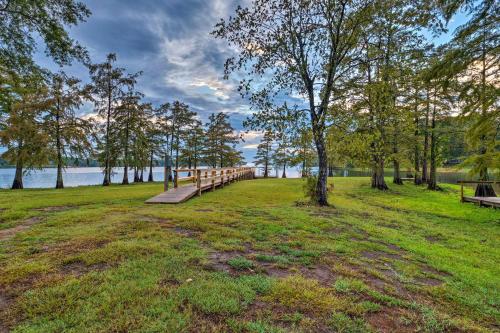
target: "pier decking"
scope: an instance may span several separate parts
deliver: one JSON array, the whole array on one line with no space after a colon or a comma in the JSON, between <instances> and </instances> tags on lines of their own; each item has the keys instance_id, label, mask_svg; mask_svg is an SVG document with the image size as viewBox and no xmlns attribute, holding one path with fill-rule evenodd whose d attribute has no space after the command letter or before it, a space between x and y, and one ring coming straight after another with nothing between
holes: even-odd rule
<instances>
[{"instance_id":1,"label":"pier decking","mask_svg":"<svg viewBox=\"0 0 500 333\"><path fill-rule=\"evenodd\" d=\"M176 204L184 202L197 195L201 195L203 191L212 190L218 188L222 188L226 185L232 182L241 180L254 178L255 169L248 167L242 167L240 168L203 169L178 169L174 170L174 187L171 189L147 200L145 203L150 204ZM194 176L182 177L178 177L181 172L190 172ZM183 181L188 181L182 186L178 185Z\"/></svg>"},{"instance_id":2,"label":"pier decking","mask_svg":"<svg viewBox=\"0 0 500 333\"><path fill-rule=\"evenodd\" d=\"M471 184L488 184L495 185L500 183L499 181L457 181L461 186L461 202L466 202L478 204L479 206L496 208L500 208L500 197L474 197L464 196L464 185Z\"/></svg>"}]
</instances>

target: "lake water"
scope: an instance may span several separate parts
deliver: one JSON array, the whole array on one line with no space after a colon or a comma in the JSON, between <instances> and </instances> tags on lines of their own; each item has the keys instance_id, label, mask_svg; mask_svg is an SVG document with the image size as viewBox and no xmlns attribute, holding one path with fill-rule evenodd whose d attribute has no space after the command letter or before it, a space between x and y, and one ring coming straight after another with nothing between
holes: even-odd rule
<instances>
[{"instance_id":1,"label":"lake water","mask_svg":"<svg viewBox=\"0 0 500 333\"><path fill-rule=\"evenodd\" d=\"M102 169L98 167L87 167L85 168L67 168L63 174L64 183L65 187L71 187L87 185L101 185L103 178ZM23 181L25 188L50 188L55 187L56 177L56 168L47 168L40 170L32 171L24 176ZM456 172L443 172L438 174L438 182L449 183L456 183L457 180L469 178L466 173ZM15 174L15 169L0 169L0 188L10 188ZM369 177L372 173L368 170L349 170L335 170L335 176L364 176ZM112 183L121 183L123 176L123 168L116 168L113 170ZM164 181L163 167L155 167L153 170L154 181ZM300 169L290 168L287 171L287 177L292 178L296 178L300 177ZM149 168L144 173L144 180L148 180ZM129 174L129 181L133 181L133 170ZM393 172L387 171L386 176L391 177ZM270 174L275 177L276 173L273 169ZM261 171L257 169L257 174L262 175ZM281 176L282 170L279 170L278 175ZM403 178L406 172L402 172Z\"/></svg>"}]
</instances>

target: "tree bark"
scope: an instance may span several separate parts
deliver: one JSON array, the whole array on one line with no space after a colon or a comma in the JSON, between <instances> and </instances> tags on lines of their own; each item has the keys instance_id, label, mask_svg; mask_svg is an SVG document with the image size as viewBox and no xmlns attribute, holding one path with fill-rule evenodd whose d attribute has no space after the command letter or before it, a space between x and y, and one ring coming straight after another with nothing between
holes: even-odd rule
<instances>
[{"instance_id":1,"label":"tree bark","mask_svg":"<svg viewBox=\"0 0 500 333\"><path fill-rule=\"evenodd\" d=\"M62 173L62 163L63 165L62 156L62 147L60 131L60 117L59 110L57 110L56 117L56 138L57 160L57 170L56 189L63 189L64 187Z\"/></svg>"},{"instance_id":2,"label":"tree bark","mask_svg":"<svg viewBox=\"0 0 500 333\"><path fill-rule=\"evenodd\" d=\"M23 169L22 162L18 160L16 163L16 170L15 175L11 189L23 189Z\"/></svg>"},{"instance_id":3,"label":"tree bark","mask_svg":"<svg viewBox=\"0 0 500 333\"><path fill-rule=\"evenodd\" d=\"M395 159L393 162L394 172L393 179L393 183L399 185L403 185L403 181L401 180L400 169L400 162Z\"/></svg>"},{"instance_id":4,"label":"tree bark","mask_svg":"<svg viewBox=\"0 0 500 333\"><path fill-rule=\"evenodd\" d=\"M122 183L123 185L127 185L129 184L128 175L128 159L129 161L128 152L129 130L129 127L127 123L126 128L125 138L124 157L124 173Z\"/></svg>"},{"instance_id":5,"label":"tree bark","mask_svg":"<svg viewBox=\"0 0 500 333\"><path fill-rule=\"evenodd\" d=\"M141 167L140 175L139 180L139 182L144 182L144 169Z\"/></svg>"},{"instance_id":6,"label":"tree bark","mask_svg":"<svg viewBox=\"0 0 500 333\"><path fill-rule=\"evenodd\" d=\"M395 138L394 137L393 152L394 156L393 161L393 169L394 167L393 176L393 183L399 185L403 185L403 181L401 179L400 169L400 165L399 161L396 156L398 153L397 139Z\"/></svg>"},{"instance_id":7,"label":"tree bark","mask_svg":"<svg viewBox=\"0 0 500 333\"><path fill-rule=\"evenodd\" d=\"M485 98L486 94L486 50L485 46L486 32L486 28L483 28L482 51L482 60L481 83L481 116L486 116L487 112L487 106ZM490 184L478 184L475 190L475 197L496 197L496 194L492 185ZM479 173L479 181L489 181L488 169L487 167L482 167ZM479 154L483 155L487 153L485 142L487 138L484 134L480 138L480 145Z\"/></svg>"},{"instance_id":8,"label":"tree bark","mask_svg":"<svg viewBox=\"0 0 500 333\"><path fill-rule=\"evenodd\" d=\"M372 188L375 188L381 190L388 190L388 187L385 181L384 174L384 166L385 162L383 158L379 156L375 158L375 160L374 167L372 177Z\"/></svg>"},{"instance_id":9,"label":"tree bark","mask_svg":"<svg viewBox=\"0 0 500 333\"><path fill-rule=\"evenodd\" d=\"M153 166L154 156L153 151L151 151L150 158L149 169L148 182L152 182L154 181L153 176Z\"/></svg>"},{"instance_id":10,"label":"tree bark","mask_svg":"<svg viewBox=\"0 0 500 333\"><path fill-rule=\"evenodd\" d=\"M110 169L110 149L109 145L110 145L109 141L110 123L111 119L112 99L112 95L111 80L112 79L108 78L108 98L107 117L106 126L105 161L105 166L104 173L103 186L109 186L111 182L110 175L111 174Z\"/></svg>"},{"instance_id":11,"label":"tree bark","mask_svg":"<svg viewBox=\"0 0 500 333\"><path fill-rule=\"evenodd\" d=\"M436 158L437 158L436 154L437 142L436 144L437 137L435 131L436 106L434 105L432 116L431 124L430 147L430 169L428 183L428 190L439 190L439 187L437 186L436 171L437 164Z\"/></svg>"},{"instance_id":12,"label":"tree bark","mask_svg":"<svg viewBox=\"0 0 500 333\"><path fill-rule=\"evenodd\" d=\"M283 167L282 178L287 178L286 173L286 162L284 162Z\"/></svg>"},{"instance_id":13,"label":"tree bark","mask_svg":"<svg viewBox=\"0 0 500 333\"><path fill-rule=\"evenodd\" d=\"M424 145L423 149L422 168L422 182L427 184L428 180L428 168L427 164L429 143L429 135L428 130L429 124L430 102L430 98L428 90L427 92L427 102L425 118L424 133Z\"/></svg>"},{"instance_id":14,"label":"tree bark","mask_svg":"<svg viewBox=\"0 0 500 333\"><path fill-rule=\"evenodd\" d=\"M422 183L422 176L420 172L420 161L419 140L419 125L418 106L418 102L416 97L415 102L415 115L414 122L415 126L414 137L415 142L414 151L414 170L415 168L414 183L416 185L421 185Z\"/></svg>"},{"instance_id":15,"label":"tree bark","mask_svg":"<svg viewBox=\"0 0 500 333\"><path fill-rule=\"evenodd\" d=\"M139 182L139 178L138 169L137 167L134 167L134 182Z\"/></svg>"},{"instance_id":16,"label":"tree bark","mask_svg":"<svg viewBox=\"0 0 500 333\"><path fill-rule=\"evenodd\" d=\"M325 142L322 131L317 128L315 130L315 126L313 126L313 132L315 140L316 150L317 148L319 167L318 176L316 188L316 196L317 204L321 206L328 206L328 197L327 188L328 166L328 159L326 150L325 146Z\"/></svg>"}]
</instances>

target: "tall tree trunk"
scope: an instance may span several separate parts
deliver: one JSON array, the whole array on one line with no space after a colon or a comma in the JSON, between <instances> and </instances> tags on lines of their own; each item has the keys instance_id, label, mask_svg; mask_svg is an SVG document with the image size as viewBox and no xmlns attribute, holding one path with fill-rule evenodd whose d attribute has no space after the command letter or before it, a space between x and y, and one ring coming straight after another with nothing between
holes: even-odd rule
<instances>
[{"instance_id":1,"label":"tall tree trunk","mask_svg":"<svg viewBox=\"0 0 500 333\"><path fill-rule=\"evenodd\" d=\"M437 136L435 132L436 107L434 104L432 115L431 125L430 146L430 169L428 183L428 190L439 190L439 187L437 185L436 172L437 164L436 166L437 153L436 148L437 150Z\"/></svg>"},{"instance_id":2,"label":"tall tree trunk","mask_svg":"<svg viewBox=\"0 0 500 333\"><path fill-rule=\"evenodd\" d=\"M399 185L403 185L403 181L401 180L400 169L400 164L398 160L396 159L394 159L393 164L394 172L393 179L393 183Z\"/></svg>"},{"instance_id":3,"label":"tall tree trunk","mask_svg":"<svg viewBox=\"0 0 500 333\"><path fill-rule=\"evenodd\" d=\"M397 138L395 134L393 145L393 156L394 154L393 161L393 169L394 167L393 174L393 183L399 185L403 185L403 181L401 179L400 168L400 164L397 155L399 151L398 146Z\"/></svg>"},{"instance_id":4,"label":"tall tree trunk","mask_svg":"<svg viewBox=\"0 0 500 333\"><path fill-rule=\"evenodd\" d=\"M179 167L179 144L180 144L179 140L179 136L177 136L176 141L176 156L175 165L175 169L178 169Z\"/></svg>"},{"instance_id":5,"label":"tall tree trunk","mask_svg":"<svg viewBox=\"0 0 500 333\"><path fill-rule=\"evenodd\" d=\"M56 115L56 138L57 160L57 170L56 189L60 189L64 188L62 173L63 162L62 157L62 147L60 129L60 117L59 110L58 108Z\"/></svg>"},{"instance_id":6,"label":"tall tree trunk","mask_svg":"<svg viewBox=\"0 0 500 333\"><path fill-rule=\"evenodd\" d=\"M486 29L484 26L483 30L482 49L482 59L481 82L481 116L485 117L487 113L486 94L486 72L487 68L486 63L486 50L485 46L486 34ZM475 190L475 197L496 197L496 194L492 185L490 184L478 184ZM486 144L487 136L484 134L480 136L480 143L479 154L484 156L487 152ZM488 168L485 166L480 169L479 174L479 181L488 181L489 179Z\"/></svg>"},{"instance_id":7,"label":"tall tree trunk","mask_svg":"<svg viewBox=\"0 0 500 333\"><path fill-rule=\"evenodd\" d=\"M11 189L23 189L23 166L22 162L20 158L18 158L16 164L16 170L15 175Z\"/></svg>"},{"instance_id":8,"label":"tall tree trunk","mask_svg":"<svg viewBox=\"0 0 500 333\"><path fill-rule=\"evenodd\" d=\"M304 157L302 163L302 168L301 177L304 178L308 177L307 171L306 168L307 162L305 157L305 153L304 152Z\"/></svg>"},{"instance_id":9,"label":"tall tree trunk","mask_svg":"<svg viewBox=\"0 0 500 333\"><path fill-rule=\"evenodd\" d=\"M321 206L328 206L327 180L328 176L328 160L323 133L320 129L313 125L313 133L316 147L318 155L319 168L318 173L318 177L316 187L316 196L317 204Z\"/></svg>"},{"instance_id":10,"label":"tall tree trunk","mask_svg":"<svg viewBox=\"0 0 500 333\"><path fill-rule=\"evenodd\" d=\"M129 127L127 123L126 128L125 138L124 155L124 173L123 177L122 184L125 185L129 184L128 175L128 166L129 159L128 152L129 132Z\"/></svg>"},{"instance_id":11,"label":"tall tree trunk","mask_svg":"<svg viewBox=\"0 0 500 333\"><path fill-rule=\"evenodd\" d=\"M373 170L372 179L372 188L375 188L381 190L388 190L388 187L385 181L384 174L385 163L384 159L380 156L376 156L378 157L375 157Z\"/></svg>"},{"instance_id":12,"label":"tall tree trunk","mask_svg":"<svg viewBox=\"0 0 500 333\"><path fill-rule=\"evenodd\" d=\"M428 89L427 87L426 106L425 122L424 127L424 145L423 149L422 168L422 182L427 184L428 180L428 168L427 164L429 143L429 130L428 132L429 125L430 103L430 98Z\"/></svg>"},{"instance_id":13,"label":"tall tree trunk","mask_svg":"<svg viewBox=\"0 0 500 333\"><path fill-rule=\"evenodd\" d=\"M141 167L140 173L139 182L144 182L144 168Z\"/></svg>"},{"instance_id":14,"label":"tall tree trunk","mask_svg":"<svg viewBox=\"0 0 500 333\"><path fill-rule=\"evenodd\" d=\"M422 183L422 176L420 172L420 163L419 140L419 126L418 103L418 98L416 95L415 102L415 115L414 122L415 126L414 137L415 142L414 149L414 170L415 168L414 183L416 185L421 185Z\"/></svg>"},{"instance_id":15,"label":"tall tree trunk","mask_svg":"<svg viewBox=\"0 0 500 333\"><path fill-rule=\"evenodd\" d=\"M154 181L153 176L153 168L154 154L152 150L150 154L149 172L148 178L148 182L152 182Z\"/></svg>"},{"instance_id":16,"label":"tall tree trunk","mask_svg":"<svg viewBox=\"0 0 500 333\"><path fill-rule=\"evenodd\" d=\"M134 167L134 182L139 182L139 178L138 169L137 167Z\"/></svg>"},{"instance_id":17,"label":"tall tree trunk","mask_svg":"<svg viewBox=\"0 0 500 333\"><path fill-rule=\"evenodd\" d=\"M333 169L334 170L333 166L329 165L328 168L328 177L333 177L334 175Z\"/></svg>"},{"instance_id":18,"label":"tall tree trunk","mask_svg":"<svg viewBox=\"0 0 500 333\"><path fill-rule=\"evenodd\" d=\"M104 173L103 186L109 186L111 182L110 157L110 144L109 140L110 128L111 115L112 103L112 91L110 79L108 79L108 103L107 110L106 131L105 154L105 166Z\"/></svg>"},{"instance_id":19,"label":"tall tree trunk","mask_svg":"<svg viewBox=\"0 0 500 333\"><path fill-rule=\"evenodd\" d=\"M284 162L283 167L282 178L287 178L286 173L286 162Z\"/></svg>"}]
</instances>

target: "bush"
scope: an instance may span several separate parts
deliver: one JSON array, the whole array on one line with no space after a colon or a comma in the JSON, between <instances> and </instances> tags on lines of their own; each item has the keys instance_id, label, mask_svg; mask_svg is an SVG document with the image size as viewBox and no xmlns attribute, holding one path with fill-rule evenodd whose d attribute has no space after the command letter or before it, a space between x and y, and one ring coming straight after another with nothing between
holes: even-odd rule
<instances>
[{"instance_id":1,"label":"bush","mask_svg":"<svg viewBox=\"0 0 500 333\"><path fill-rule=\"evenodd\" d=\"M318 200L316 192L316 187L318 179L318 177L316 176L310 176L306 178L305 183L303 187L305 196L308 198L311 203L315 203L319 201Z\"/></svg>"}]
</instances>

